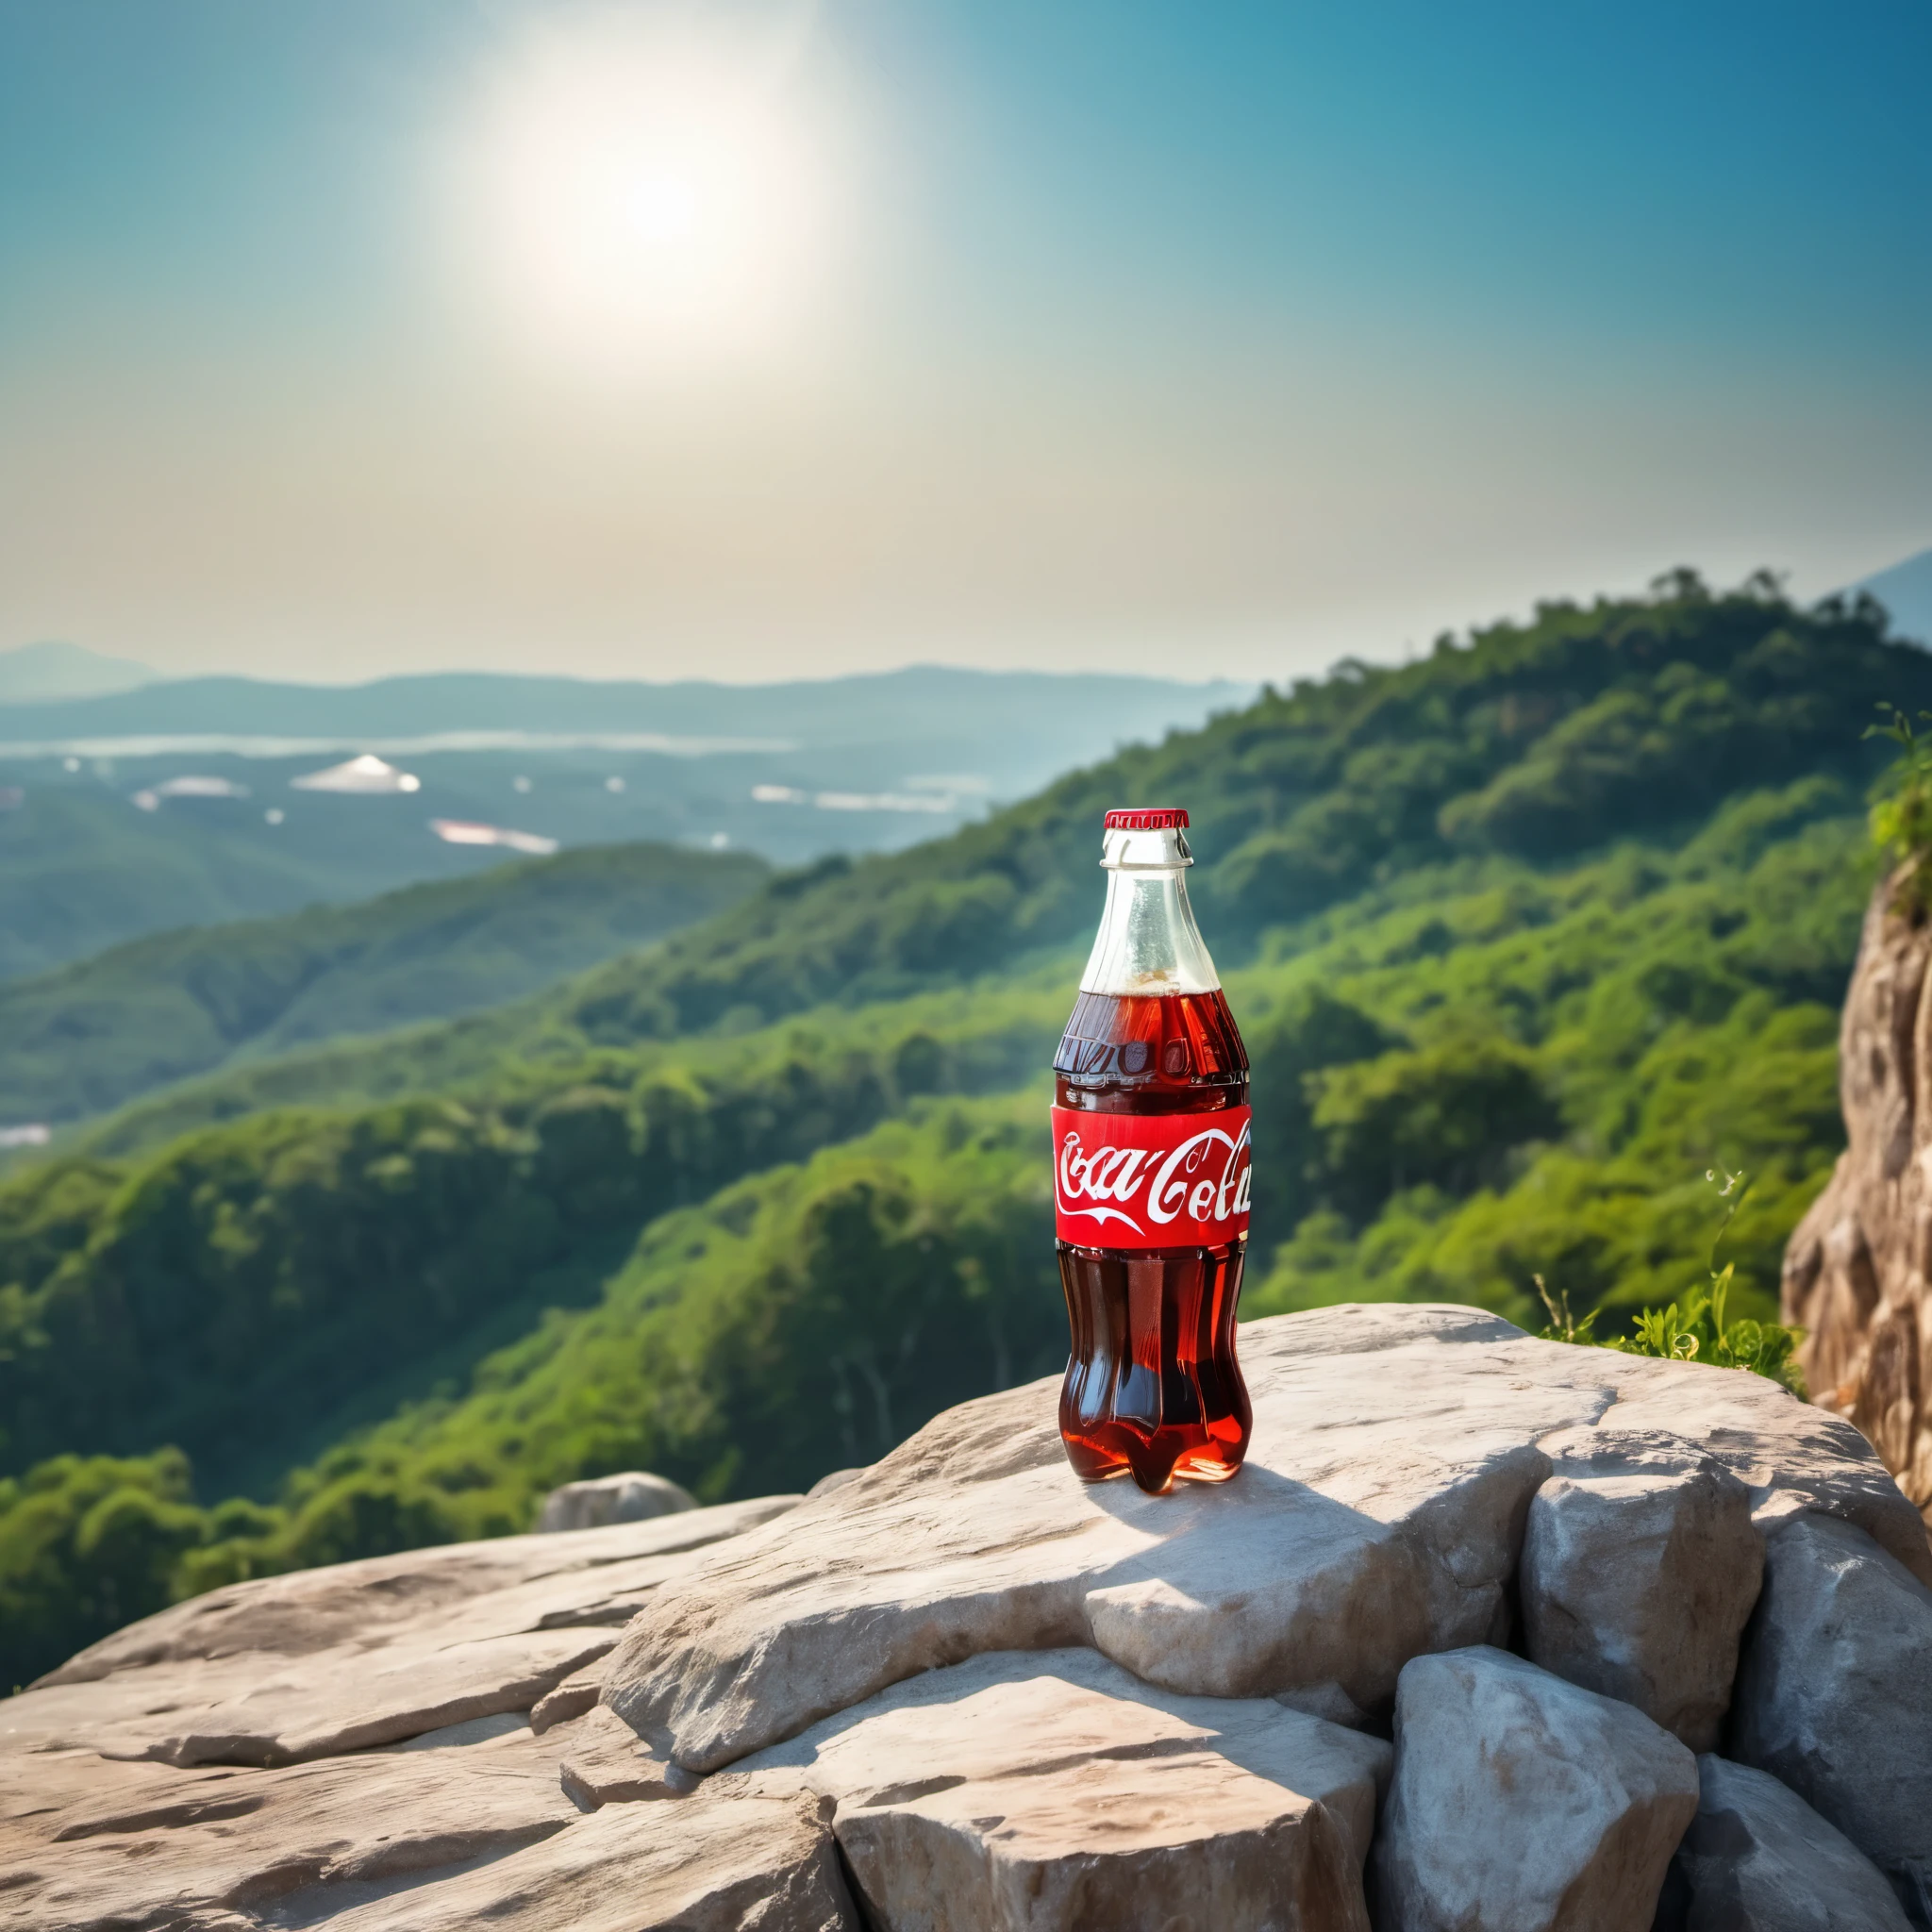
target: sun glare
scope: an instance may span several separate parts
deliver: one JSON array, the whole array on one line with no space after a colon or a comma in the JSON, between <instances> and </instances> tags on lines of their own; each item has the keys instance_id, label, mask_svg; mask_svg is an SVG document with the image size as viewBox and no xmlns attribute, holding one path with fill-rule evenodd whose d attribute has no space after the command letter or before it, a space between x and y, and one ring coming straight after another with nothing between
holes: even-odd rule
<instances>
[{"instance_id":1,"label":"sun glare","mask_svg":"<svg viewBox=\"0 0 1932 1932\"><path fill-rule=\"evenodd\" d=\"M491 78L458 144L468 242L494 296L545 351L601 363L613 356L653 361L782 341L822 291L828 272L830 186L826 154L795 83L796 48L692 41L625 21L556 26L522 43Z\"/></svg>"}]
</instances>

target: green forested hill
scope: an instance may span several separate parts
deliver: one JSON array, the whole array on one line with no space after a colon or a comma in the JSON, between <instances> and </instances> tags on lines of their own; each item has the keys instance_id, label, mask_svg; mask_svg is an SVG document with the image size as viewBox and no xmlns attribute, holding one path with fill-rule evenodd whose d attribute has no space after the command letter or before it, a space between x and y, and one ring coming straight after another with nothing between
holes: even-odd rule
<instances>
[{"instance_id":1,"label":"green forested hill","mask_svg":"<svg viewBox=\"0 0 1932 1932\"><path fill-rule=\"evenodd\" d=\"M0 918L0 981L36 974L138 934L193 923L235 920L245 912L290 913L308 904L341 895L341 880L301 850L262 849L259 838L240 836L218 814L143 814L104 789L75 785L27 789L8 786L24 794L0 813L0 893L7 916Z\"/></svg>"},{"instance_id":2,"label":"green forested hill","mask_svg":"<svg viewBox=\"0 0 1932 1932\"><path fill-rule=\"evenodd\" d=\"M1735 1228L1742 1301L1768 1313L1783 1240L1836 1154L1835 1017L1873 871L1863 796L1885 759L1861 735L1879 699L1932 708L1932 658L1885 641L1866 610L1797 611L1761 591L1713 599L1682 583L1654 601L1555 608L1395 671L1347 670L1073 779L983 825L917 852L779 878L736 908L516 1008L281 1067L280 1107L231 1120L240 1074L203 1084L200 1126L156 1145L126 1130L0 1187L0 1607L16 1674L167 1593L265 1567L521 1526L542 1486L595 1470L643 1462L718 1496L800 1482L884 1447L948 1400L1049 1366L1062 1343L1044 1196L1041 1075L1099 901L1098 815L1110 803L1185 803L1195 816L1197 904L1255 1059L1257 1185L1249 1312L1356 1296L1455 1296L1527 1318L1532 1270L1607 1317L1700 1280L1716 1215L1706 1170L1748 1168L1755 1189Z\"/></svg>"},{"instance_id":3,"label":"green forested hill","mask_svg":"<svg viewBox=\"0 0 1932 1932\"><path fill-rule=\"evenodd\" d=\"M0 984L0 1121L65 1122L107 1111L149 1090L245 1056L258 1057L336 1036L368 1034L500 1004L730 907L758 889L771 869L756 857L643 844L586 849L503 866L471 878L406 889L350 908L317 907L283 917L190 928L142 939L42 976Z\"/></svg>"},{"instance_id":4,"label":"green forested hill","mask_svg":"<svg viewBox=\"0 0 1932 1932\"><path fill-rule=\"evenodd\" d=\"M116 1124L104 1145L125 1152L188 1127L264 1106L369 1100L488 1080L507 1061L714 1030L744 1031L828 1001L852 1007L1008 970L1036 953L1082 944L1097 914L1095 823L1108 806L1181 799L1190 807L1199 859L1191 887L1219 960L1232 965L1275 933L1401 878L1479 861L1545 867L1624 838L1667 845L1687 837L1725 799L1816 774L1860 789L1886 760L1863 736L1880 703L1932 704L1932 658L1885 639L1877 606L1832 604L1801 613L1768 593L1708 597L1688 583L1657 600L1545 606L1533 625L1500 625L1396 671L1354 666L1067 777L1035 798L943 841L857 864L838 858L776 880L731 913L518 1007L402 1041L286 1060L184 1092L157 1113Z\"/></svg>"}]
</instances>

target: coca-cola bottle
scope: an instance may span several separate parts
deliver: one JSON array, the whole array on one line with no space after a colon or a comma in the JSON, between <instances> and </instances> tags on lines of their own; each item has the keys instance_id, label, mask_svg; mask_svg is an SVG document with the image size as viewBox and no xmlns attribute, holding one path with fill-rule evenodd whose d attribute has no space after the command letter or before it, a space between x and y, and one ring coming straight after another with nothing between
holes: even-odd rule
<instances>
[{"instance_id":1,"label":"coca-cola bottle","mask_svg":"<svg viewBox=\"0 0 1932 1932\"><path fill-rule=\"evenodd\" d=\"M1058 1056L1053 1127L1058 1257L1073 1337L1058 1415L1073 1468L1090 1481L1130 1473L1144 1491L1161 1492L1174 1476L1224 1481L1241 1467L1253 1425L1249 1399L1236 1357L1235 1323L1249 1222L1248 1058L1190 907L1183 873L1191 864L1185 810L1113 810L1106 815L1102 863L1109 876L1103 918Z\"/></svg>"}]
</instances>

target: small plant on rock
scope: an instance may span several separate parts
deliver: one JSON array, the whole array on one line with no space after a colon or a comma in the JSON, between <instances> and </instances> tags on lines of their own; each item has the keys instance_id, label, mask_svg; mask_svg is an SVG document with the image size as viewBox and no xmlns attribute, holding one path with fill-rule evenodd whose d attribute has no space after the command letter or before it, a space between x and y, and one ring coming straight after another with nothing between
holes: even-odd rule
<instances>
[{"instance_id":1,"label":"small plant on rock","mask_svg":"<svg viewBox=\"0 0 1932 1932\"><path fill-rule=\"evenodd\" d=\"M1803 1337L1802 1329L1747 1318L1726 1321L1726 1302L1734 1279L1735 1261L1718 1267L1718 1251L1750 1188L1746 1175L1714 1169L1706 1174L1727 1205L1710 1248L1710 1290L1693 1289L1682 1302L1639 1311L1630 1335L1600 1340L1592 1333L1600 1307L1578 1319L1572 1315L1566 1291L1553 1297L1541 1274L1532 1277L1551 1319L1541 1337L1579 1345L1595 1345L1652 1357L1690 1360L1762 1374L1802 1398L1807 1391L1794 1354Z\"/></svg>"},{"instance_id":2,"label":"small plant on rock","mask_svg":"<svg viewBox=\"0 0 1932 1932\"><path fill-rule=\"evenodd\" d=\"M1867 726L1866 738L1890 737L1900 745L1899 754L1874 789L1869 822L1874 844L1890 863L1909 867L1893 891L1895 909L1921 920L1932 909L1932 869L1924 862L1932 850L1932 741L1918 734L1907 713L1895 706L1881 705L1880 709L1890 713L1889 722ZM1921 712L1921 722L1932 720L1932 712Z\"/></svg>"}]
</instances>

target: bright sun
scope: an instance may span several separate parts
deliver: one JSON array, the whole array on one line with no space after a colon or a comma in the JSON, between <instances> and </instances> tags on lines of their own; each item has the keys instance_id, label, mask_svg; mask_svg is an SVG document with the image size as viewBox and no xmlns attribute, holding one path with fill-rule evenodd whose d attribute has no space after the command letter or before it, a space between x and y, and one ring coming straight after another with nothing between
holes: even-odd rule
<instances>
[{"instance_id":1,"label":"bright sun","mask_svg":"<svg viewBox=\"0 0 1932 1932\"><path fill-rule=\"evenodd\" d=\"M787 78L797 62L779 48L705 44L609 22L553 29L521 45L487 88L459 148L468 231L497 293L549 351L597 358L729 350L781 339L824 275L829 203L825 157Z\"/></svg>"}]
</instances>

